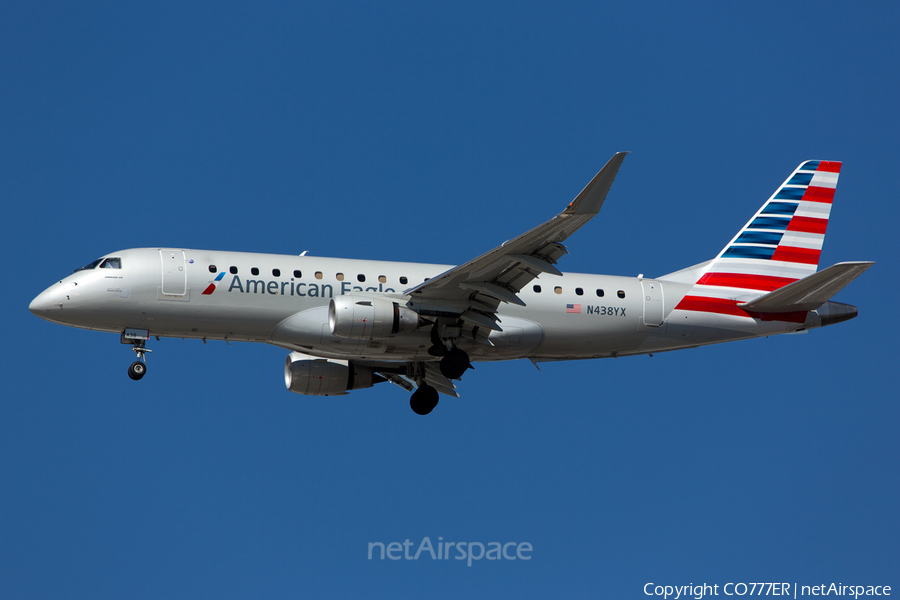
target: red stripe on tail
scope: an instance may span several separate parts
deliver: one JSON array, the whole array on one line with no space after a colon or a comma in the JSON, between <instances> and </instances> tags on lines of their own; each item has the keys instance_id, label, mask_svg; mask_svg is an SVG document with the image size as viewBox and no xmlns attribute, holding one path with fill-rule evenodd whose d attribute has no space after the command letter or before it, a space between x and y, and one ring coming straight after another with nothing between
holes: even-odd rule
<instances>
[{"instance_id":1,"label":"red stripe on tail","mask_svg":"<svg viewBox=\"0 0 900 600\"><path fill-rule=\"evenodd\" d=\"M802 200L807 201L832 204L835 192L835 188L828 188L809 185L802 199Z\"/></svg>"},{"instance_id":2,"label":"red stripe on tail","mask_svg":"<svg viewBox=\"0 0 900 600\"><path fill-rule=\"evenodd\" d=\"M778 246L771 259L773 261L781 261L817 265L819 261L821 250L784 246Z\"/></svg>"},{"instance_id":3,"label":"red stripe on tail","mask_svg":"<svg viewBox=\"0 0 900 600\"><path fill-rule=\"evenodd\" d=\"M808 233L825 234L828 222L828 219L824 219L808 217L804 217L794 216L791 220L787 228L788 231L804 232Z\"/></svg>"},{"instance_id":4,"label":"red stripe on tail","mask_svg":"<svg viewBox=\"0 0 900 600\"><path fill-rule=\"evenodd\" d=\"M741 317L758 319L762 321L779 321L795 323L804 323L807 316L807 311L801 311L785 313L760 313L744 310L738 307L736 300L693 296L685 296L677 306L676 310L683 310L714 313Z\"/></svg>"}]
</instances>

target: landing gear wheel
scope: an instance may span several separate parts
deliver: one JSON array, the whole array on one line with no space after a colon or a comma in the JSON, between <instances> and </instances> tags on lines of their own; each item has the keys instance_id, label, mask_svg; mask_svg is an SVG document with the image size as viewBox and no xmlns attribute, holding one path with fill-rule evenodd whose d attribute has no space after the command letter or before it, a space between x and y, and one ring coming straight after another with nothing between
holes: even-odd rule
<instances>
[{"instance_id":1,"label":"landing gear wheel","mask_svg":"<svg viewBox=\"0 0 900 600\"><path fill-rule=\"evenodd\" d=\"M128 369L128 373L129 377L133 380L139 380L143 377L146 372L146 365L142 362L136 361L130 365Z\"/></svg>"},{"instance_id":2,"label":"landing gear wheel","mask_svg":"<svg viewBox=\"0 0 900 600\"><path fill-rule=\"evenodd\" d=\"M410 406L415 413L419 415L428 415L437 405L439 400L437 390L431 386L423 385L416 390L412 395L410 401Z\"/></svg>"},{"instance_id":3,"label":"landing gear wheel","mask_svg":"<svg viewBox=\"0 0 900 600\"><path fill-rule=\"evenodd\" d=\"M449 379L457 379L461 377L470 366L469 357L466 352L457 348L453 348L440 360L440 370L443 375Z\"/></svg>"}]
</instances>

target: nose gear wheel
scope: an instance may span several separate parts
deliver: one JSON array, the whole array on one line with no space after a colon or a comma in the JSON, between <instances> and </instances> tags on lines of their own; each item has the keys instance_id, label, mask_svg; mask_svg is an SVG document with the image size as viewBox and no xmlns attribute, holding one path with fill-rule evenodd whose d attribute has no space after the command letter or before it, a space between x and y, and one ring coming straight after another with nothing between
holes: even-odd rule
<instances>
[{"instance_id":1,"label":"nose gear wheel","mask_svg":"<svg viewBox=\"0 0 900 600\"><path fill-rule=\"evenodd\" d=\"M146 366L144 362L136 361L130 365L128 369L128 373L129 377L133 380L138 380L142 378L146 372Z\"/></svg>"}]
</instances>

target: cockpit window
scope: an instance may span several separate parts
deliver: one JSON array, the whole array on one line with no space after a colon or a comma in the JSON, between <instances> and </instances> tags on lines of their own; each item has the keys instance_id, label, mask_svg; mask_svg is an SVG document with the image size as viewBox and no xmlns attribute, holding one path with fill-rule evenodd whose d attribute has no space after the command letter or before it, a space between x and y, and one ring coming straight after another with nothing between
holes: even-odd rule
<instances>
[{"instance_id":1,"label":"cockpit window","mask_svg":"<svg viewBox=\"0 0 900 600\"><path fill-rule=\"evenodd\" d=\"M121 269L121 259L117 257L113 258L112 257L104 260L100 267L101 268Z\"/></svg>"},{"instance_id":2,"label":"cockpit window","mask_svg":"<svg viewBox=\"0 0 900 600\"><path fill-rule=\"evenodd\" d=\"M96 268L103 260L102 258L94 261L90 263L75 270L74 272L78 272L84 270L91 270Z\"/></svg>"}]
</instances>

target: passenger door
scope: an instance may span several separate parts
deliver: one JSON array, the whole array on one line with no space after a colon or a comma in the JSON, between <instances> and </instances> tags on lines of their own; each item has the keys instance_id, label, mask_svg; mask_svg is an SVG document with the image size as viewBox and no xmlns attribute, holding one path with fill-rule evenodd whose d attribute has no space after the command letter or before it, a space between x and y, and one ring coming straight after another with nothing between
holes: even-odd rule
<instances>
[{"instance_id":1,"label":"passenger door","mask_svg":"<svg viewBox=\"0 0 900 600\"><path fill-rule=\"evenodd\" d=\"M159 249L162 266L162 286L161 290L163 296L175 296L182 297L186 295L186 266L184 250Z\"/></svg>"}]
</instances>

